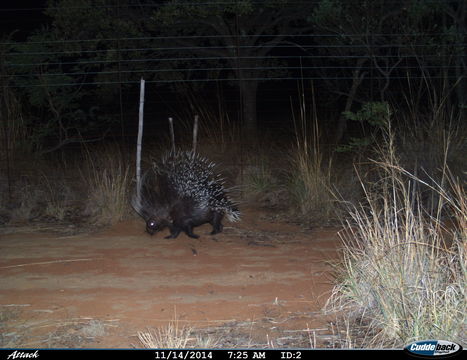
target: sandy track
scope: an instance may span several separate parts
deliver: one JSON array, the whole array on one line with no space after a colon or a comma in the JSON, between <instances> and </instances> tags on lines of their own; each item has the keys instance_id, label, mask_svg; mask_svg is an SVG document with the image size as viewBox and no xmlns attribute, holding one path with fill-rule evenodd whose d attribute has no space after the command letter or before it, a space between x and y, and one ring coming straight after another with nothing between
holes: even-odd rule
<instances>
[{"instance_id":1,"label":"sandy track","mask_svg":"<svg viewBox=\"0 0 467 360\"><path fill-rule=\"evenodd\" d=\"M193 240L182 234L176 239L163 239L164 233L152 237L144 233L144 224L138 220L124 222L99 233L71 236L61 236L42 233L17 233L0 236L0 347L106 347L125 348L141 345L135 336L138 331L163 325L177 317L178 322L198 328L223 331L224 343L233 346L266 345L268 339L279 346L297 346L307 336L303 329L315 329L319 343L326 340L327 321L320 312L332 287L331 267L328 262L336 260L338 243L335 229L304 230L294 225L272 221L271 212L249 209L244 212L244 220L237 224L226 224L224 233L213 236L206 235L211 230L209 225L194 229L202 238Z\"/></svg>"}]
</instances>

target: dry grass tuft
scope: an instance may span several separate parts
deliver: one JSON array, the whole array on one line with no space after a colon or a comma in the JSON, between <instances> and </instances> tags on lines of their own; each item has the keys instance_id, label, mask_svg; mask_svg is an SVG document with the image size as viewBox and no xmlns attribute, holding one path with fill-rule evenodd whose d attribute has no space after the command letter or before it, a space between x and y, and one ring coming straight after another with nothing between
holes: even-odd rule
<instances>
[{"instance_id":1,"label":"dry grass tuft","mask_svg":"<svg viewBox=\"0 0 467 360\"><path fill-rule=\"evenodd\" d=\"M298 210L298 213L315 222L325 222L334 217L335 211L335 203L332 191L332 157L327 162L321 149L320 138L320 132L317 118L309 119L307 113L307 108L305 104L305 100L302 95L300 107L300 116L299 121L294 121L296 137L296 145L290 157L292 165L287 188L290 195L292 206ZM317 114L314 108L312 113Z\"/></svg>"},{"instance_id":2,"label":"dry grass tuft","mask_svg":"<svg viewBox=\"0 0 467 360\"><path fill-rule=\"evenodd\" d=\"M122 150L116 147L106 147L95 157L96 151L92 155L87 148L85 154L85 167L82 173L82 177L86 186L88 194L86 208L85 212L93 217L92 222L99 225L107 225L115 223L123 219L130 211L130 205L129 196L131 181L132 180L129 161L126 159Z\"/></svg>"},{"instance_id":3,"label":"dry grass tuft","mask_svg":"<svg viewBox=\"0 0 467 360\"><path fill-rule=\"evenodd\" d=\"M350 209L350 219L345 222L345 230L341 235L345 245L342 274L327 305L328 310L347 313L344 323L351 324L343 346L356 347L399 347L410 342L423 339L447 339L465 344L466 305L465 286L467 282L466 252L467 230L467 201L465 191L457 180L444 168L443 181L430 186L439 196L437 216L431 216L426 212L415 190L414 183L422 181L401 167L395 152L393 136L389 127L385 145L380 148L380 160L375 163L379 170L379 182L372 186L362 183L365 194L365 203ZM447 229L441 219L442 209L450 212L454 225ZM351 330L352 326L361 330L356 332Z\"/></svg>"},{"instance_id":4,"label":"dry grass tuft","mask_svg":"<svg viewBox=\"0 0 467 360\"><path fill-rule=\"evenodd\" d=\"M146 348L157 348L174 349L187 348L190 341L193 329L185 326L179 327L178 321L172 321L167 326L155 329L149 329L144 332L138 332L138 338L143 346Z\"/></svg>"},{"instance_id":5,"label":"dry grass tuft","mask_svg":"<svg viewBox=\"0 0 467 360\"><path fill-rule=\"evenodd\" d=\"M138 338L142 345L146 348L173 349L195 348L202 349L216 348L220 340L210 336L203 336L198 334L194 334L194 329L186 326L179 326L179 321L175 319L170 322L165 326L154 329L149 329L144 332L138 332Z\"/></svg>"}]
</instances>

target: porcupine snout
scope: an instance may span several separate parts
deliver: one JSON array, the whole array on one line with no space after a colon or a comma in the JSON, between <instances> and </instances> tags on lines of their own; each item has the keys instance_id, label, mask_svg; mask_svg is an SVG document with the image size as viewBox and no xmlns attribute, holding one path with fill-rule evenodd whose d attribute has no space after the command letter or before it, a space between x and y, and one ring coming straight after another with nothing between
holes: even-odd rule
<instances>
[{"instance_id":1,"label":"porcupine snout","mask_svg":"<svg viewBox=\"0 0 467 360\"><path fill-rule=\"evenodd\" d=\"M158 224L158 222L154 219L148 219L146 223L146 230L151 236L155 233L160 230Z\"/></svg>"}]
</instances>

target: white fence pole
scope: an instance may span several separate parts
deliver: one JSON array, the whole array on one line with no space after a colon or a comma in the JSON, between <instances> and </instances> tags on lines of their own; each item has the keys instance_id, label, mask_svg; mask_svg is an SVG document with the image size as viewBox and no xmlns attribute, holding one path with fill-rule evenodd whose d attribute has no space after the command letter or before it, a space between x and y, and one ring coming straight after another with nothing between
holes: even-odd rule
<instances>
[{"instance_id":1,"label":"white fence pole","mask_svg":"<svg viewBox=\"0 0 467 360\"><path fill-rule=\"evenodd\" d=\"M140 85L140 91L139 114L139 118L138 135L137 142L136 165L136 171L137 193L138 204L142 203L141 202L141 155L142 141L143 129L144 107L145 80L142 77Z\"/></svg>"}]
</instances>

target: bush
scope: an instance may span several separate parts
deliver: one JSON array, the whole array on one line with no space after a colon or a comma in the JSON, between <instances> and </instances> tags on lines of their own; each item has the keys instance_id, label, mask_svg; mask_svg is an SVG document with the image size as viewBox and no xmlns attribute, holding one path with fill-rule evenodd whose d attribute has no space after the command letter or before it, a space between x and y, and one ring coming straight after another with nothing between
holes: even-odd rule
<instances>
[{"instance_id":1,"label":"bush","mask_svg":"<svg viewBox=\"0 0 467 360\"><path fill-rule=\"evenodd\" d=\"M443 181L430 187L440 195L437 216L429 216L424 209L413 184L422 181L408 172L399 165L395 151L393 137L389 128L385 144L380 150L380 159L375 163L379 170L378 184L362 184L365 192L365 202L349 210L351 218L345 222L345 230L342 234L345 247L343 265L339 280L327 305L328 310L348 312L346 322L352 321L357 325L357 318L366 329L364 338L359 331L353 333L354 338L343 346L380 347L399 347L410 342L425 339L445 339L465 343L466 303L465 285L467 281L466 264L467 216L467 203L465 192L459 183L444 166ZM452 227L447 228L441 220L441 208L448 210L454 221Z\"/></svg>"}]
</instances>

